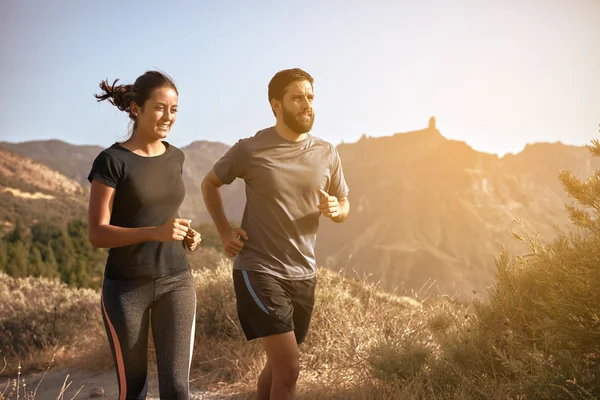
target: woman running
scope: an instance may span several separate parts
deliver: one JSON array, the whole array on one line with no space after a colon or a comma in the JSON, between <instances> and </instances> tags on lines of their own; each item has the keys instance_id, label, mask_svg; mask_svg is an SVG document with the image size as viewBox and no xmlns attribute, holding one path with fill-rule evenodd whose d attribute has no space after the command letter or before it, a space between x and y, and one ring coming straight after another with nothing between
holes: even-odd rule
<instances>
[{"instance_id":1,"label":"woman running","mask_svg":"<svg viewBox=\"0 0 600 400\"><path fill-rule=\"evenodd\" d=\"M105 326L115 363L119 388L119 399L146 399L147 385L148 332L151 325L156 352L160 397L166 399L189 399L189 377L194 337L196 306L195 289L185 249L195 250L201 241L200 234L191 228L191 220L178 218L178 210L185 197L185 189L182 177L184 155L182 151L164 140L175 123L178 106L178 92L172 80L162 72L148 71L135 80L133 85L116 85L117 79L111 86L106 80L99 83L102 93L94 95L98 101L106 100L128 114L134 125L130 137L122 143L116 143L101 152L95 160L88 177L91 184L88 219L90 243L97 248L109 248L102 290L101 305Z\"/></svg>"}]
</instances>

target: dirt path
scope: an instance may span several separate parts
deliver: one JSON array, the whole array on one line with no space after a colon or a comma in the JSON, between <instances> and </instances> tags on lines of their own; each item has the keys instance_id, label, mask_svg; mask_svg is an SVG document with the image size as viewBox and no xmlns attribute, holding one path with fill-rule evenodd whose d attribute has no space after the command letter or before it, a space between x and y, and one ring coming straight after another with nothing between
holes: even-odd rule
<instances>
[{"instance_id":1,"label":"dirt path","mask_svg":"<svg viewBox=\"0 0 600 400\"><path fill-rule=\"evenodd\" d=\"M113 370L95 372L73 368L68 368L54 371L50 369L44 378L44 372L25 375L27 393L33 392L42 378L43 380L37 390L35 400L48 400L57 399L64 384L69 385L61 399L71 400L74 396L75 400L92 399L118 399L118 390L116 376ZM190 400L245 400L248 395L227 395L221 394L217 391L192 389ZM158 386L156 375L150 375L149 381L148 400L158 400ZM6 378L0 378L0 395L7 384ZM104 392L103 396L93 397L92 392L100 388Z\"/></svg>"}]
</instances>

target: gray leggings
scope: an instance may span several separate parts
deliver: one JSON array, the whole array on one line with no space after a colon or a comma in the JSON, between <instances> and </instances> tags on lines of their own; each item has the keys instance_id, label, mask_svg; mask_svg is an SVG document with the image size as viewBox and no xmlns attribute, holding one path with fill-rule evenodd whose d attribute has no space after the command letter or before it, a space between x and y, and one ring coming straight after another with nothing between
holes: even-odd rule
<instances>
[{"instance_id":1,"label":"gray leggings","mask_svg":"<svg viewBox=\"0 0 600 400\"><path fill-rule=\"evenodd\" d=\"M115 363L119 388L119 400L146 399L147 386L148 331L151 324L156 353L160 395L160 399L189 399L189 377L195 330L196 296L193 279L189 270L171 276L155 279L127 281L104 279L101 304L105 327Z\"/></svg>"}]
</instances>

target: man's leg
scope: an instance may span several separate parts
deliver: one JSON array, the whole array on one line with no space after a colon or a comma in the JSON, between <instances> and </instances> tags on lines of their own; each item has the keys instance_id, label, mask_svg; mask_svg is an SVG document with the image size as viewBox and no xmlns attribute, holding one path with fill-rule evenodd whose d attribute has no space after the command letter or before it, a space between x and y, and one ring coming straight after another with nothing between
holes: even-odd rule
<instances>
[{"instance_id":1,"label":"man's leg","mask_svg":"<svg viewBox=\"0 0 600 400\"><path fill-rule=\"evenodd\" d=\"M275 378L274 373L278 365L274 364L273 359L266 347L273 347L278 351L284 351L278 348L278 336L289 335L294 346L292 354L296 354L296 371L298 362L298 351L294 331L292 302L285 288L287 283L268 274L251 271L233 270L233 276L234 286L239 320L247 340L262 338L268 342L263 346L267 352L267 364L261 373L257 385L257 400L268 400L278 398L271 395L273 382ZM268 344L275 339L276 344L272 346Z\"/></svg>"},{"instance_id":2,"label":"man's leg","mask_svg":"<svg viewBox=\"0 0 600 400\"><path fill-rule=\"evenodd\" d=\"M316 277L308 280L296 282L287 286L291 286L286 288L295 298L293 302L293 319L295 327L294 333L298 345L303 342L308 331L314 304L315 289L316 283ZM258 379L257 392L257 400L270 400L270 395L272 380L273 378L268 358L267 362Z\"/></svg>"},{"instance_id":3,"label":"man's leg","mask_svg":"<svg viewBox=\"0 0 600 400\"><path fill-rule=\"evenodd\" d=\"M291 292L292 304L294 312L293 314L294 330L298 345L299 344L303 343L308 333L314 307L315 300L316 276L311 279L302 281L296 281L292 282L294 288L290 288Z\"/></svg>"},{"instance_id":4,"label":"man's leg","mask_svg":"<svg viewBox=\"0 0 600 400\"><path fill-rule=\"evenodd\" d=\"M299 374L299 351L294 332L281 333L261 338L260 339L267 354L269 367L272 377L270 400L291 400L295 399L295 394L296 384Z\"/></svg>"},{"instance_id":5,"label":"man's leg","mask_svg":"<svg viewBox=\"0 0 600 400\"><path fill-rule=\"evenodd\" d=\"M257 389L257 400L270 400L270 396L272 380L272 375L268 359L267 360L266 364L261 373L258 380Z\"/></svg>"}]
</instances>

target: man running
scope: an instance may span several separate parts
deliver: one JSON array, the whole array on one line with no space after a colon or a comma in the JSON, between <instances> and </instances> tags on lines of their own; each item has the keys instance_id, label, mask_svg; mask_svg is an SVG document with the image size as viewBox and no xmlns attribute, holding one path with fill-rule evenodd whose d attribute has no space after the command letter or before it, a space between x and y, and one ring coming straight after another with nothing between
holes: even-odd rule
<instances>
[{"instance_id":1,"label":"man running","mask_svg":"<svg viewBox=\"0 0 600 400\"><path fill-rule=\"evenodd\" d=\"M306 338L313 309L316 280L315 242L321 213L335 222L346 221L349 211L348 190L338 152L332 144L309 134L314 122L313 99L313 78L306 72L298 68L280 71L271 80L268 87L268 98L276 120L276 125L257 132L254 136L240 140L215 164L202 183L202 191L207 208L217 227L226 253L234 258L233 275L239 319L247 340L259 338L267 354L267 362L258 380L257 399L278 400L294 399L296 383L299 373L299 345ZM237 177L245 180L246 204L240 228L231 227L224 212L220 186L233 182Z\"/></svg>"}]
</instances>

